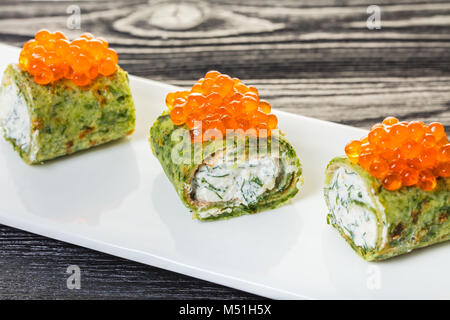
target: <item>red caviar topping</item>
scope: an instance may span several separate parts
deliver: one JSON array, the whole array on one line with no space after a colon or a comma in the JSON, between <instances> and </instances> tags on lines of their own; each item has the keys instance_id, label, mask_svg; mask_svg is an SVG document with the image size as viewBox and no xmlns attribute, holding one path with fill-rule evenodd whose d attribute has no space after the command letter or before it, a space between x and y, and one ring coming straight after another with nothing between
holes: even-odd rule
<instances>
[{"instance_id":1,"label":"red caviar topping","mask_svg":"<svg viewBox=\"0 0 450 320\"><path fill-rule=\"evenodd\" d=\"M386 126L391 126L399 122L399 120L397 118L393 117L388 117L383 120L382 124Z\"/></svg>"},{"instance_id":2,"label":"red caviar topping","mask_svg":"<svg viewBox=\"0 0 450 320\"><path fill-rule=\"evenodd\" d=\"M277 117L271 113L271 106L266 100L260 100L258 90L253 86L248 87L238 79L230 77L217 71L210 71L192 87L190 91L172 92L166 95L166 104L169 109L172 122L176 125L186 124L191 131L191 136L194 141L201 141L209 139L215 139L219 136L227 133L227 130L234 130L241 129L245 131L251 129L257 137L265 138L271 134L271 130L276 128L278 123Z\"/></svg>"},{"instance_id":3,"label":"red caviar topping","mask_svg":"<svg viewBox=\"0 0 450 320\"><path fill-rule=\"evenodd\" d=\"M402 181L401 176L395 173L393 173L388 175L382 180L382 184L384 188L390 191L394 191L399 189L402 185Z\"/></svg>"},{"instance_id":4,"label":"red caviar topping","mask_svg":"<svg viewBox=\"0 0 450 320\"><path fill-rule=\"evenodd\" d=\"M360 154L361 150L361 141L357 140L355 140L346 145L345 150L346 153L352 163L356 163L358 162L358 158Z\"/></svg>"},{"instance_id":5,"label":"red caviar topping","mask_svg":"<svg viewBox=\"0 0 450 320\"><path fill-rule=\"evenodd\" d=\"M444 126L436 121L428 125L420 121L400 122L395 117L388 117L381 124L377 124L372 127L367 137L352 141L346 145L345 152L352 163L357 163L374 177L380 179L382 184L385 189L393 191L405 186L417 186L426 191L432 191L436 186L438 177L446 178L450 177L450 148Z\"/></svg>"},{"instance_id":6,"label":"red caviar topping","mask_svg":"<svg viewBox=\"0 0 450 320\"><path fill-rule=\"evenodd\" d=\"M19 64L22 69L27 71L34 76L35 83L45 85L64 78L73 80L74 84L78 86L86 86L100 74L104 76L108 76L113 74L117 71L118 55L114 50L108 48L108 43L103 38L95 38L91 33L85 33L78 38L70 42L63 33L59 32L52 33L45 29L36 33L35 39L26 42L19 56Z\"/></svg>"},{"instance_id":7,"label":"red caviar topping","mask_svg":"<svg viewBox=\"0 0 450 320\"><path fill-rule=\"evenodd\" d=\"M403 186L410 186L414 185L418 183L419 174L416 169L415 171L413 168L407 167L401 171L400 175L402 179L402 182Z\"/></svg>"}]
</instances>

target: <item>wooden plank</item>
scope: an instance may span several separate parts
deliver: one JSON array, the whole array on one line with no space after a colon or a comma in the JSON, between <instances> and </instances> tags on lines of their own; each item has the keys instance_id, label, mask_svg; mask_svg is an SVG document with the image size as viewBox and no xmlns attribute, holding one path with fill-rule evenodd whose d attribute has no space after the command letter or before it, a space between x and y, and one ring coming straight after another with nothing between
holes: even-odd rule
<instances>
[{"instance_id":1,"label":"wooden plank","mask_svg":"<svg viewBox=\"0 0 450 320\"><path fill-rule=\"evenodd\" d=\"M258 297L249 294L207 282L108 255L0 225L0 299L150 299L253 299ZM67 277L66 270L69 265L78 265L81 270L81 288L71 290L67 289Z\"/></svg>"}]
</instances>

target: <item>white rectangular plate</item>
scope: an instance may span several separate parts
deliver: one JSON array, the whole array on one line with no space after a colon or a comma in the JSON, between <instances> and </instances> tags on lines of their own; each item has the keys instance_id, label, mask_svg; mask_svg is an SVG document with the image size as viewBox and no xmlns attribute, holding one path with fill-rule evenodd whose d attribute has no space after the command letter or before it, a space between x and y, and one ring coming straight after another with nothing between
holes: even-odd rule
<instances>
[{"instance_id":1,"label":"white rectangular plate","mask_svg":"<svg viewBox=\"0 0 450 320\"><path fill-rule=\"evenodd\" d=\"M299 196L290 204L278 209L218 222L200 222L192 219L188 210L182 204L156 158L152 155L148 141L148 129L164 108L165 94L175 88L169 85L131 76L131 86L137 110L136 133L130 138L43 164L28 167L2 138L0 146L0 223L35 233L132 260L203 279L271 298L338 298L343 299L450 298L450 247L447 242L380 263L367 263L357 256L333 228L326 223L326 209L322 191L325 167L330 159L343 153L344 146L349 140L361 137L366 131L359 129L282 112L275 112L279 119L279 126L296 149L304 169L305 185ZM0 72L10 63L17 61L19 49L0 44Z\"/></svg>"}]
</instances>

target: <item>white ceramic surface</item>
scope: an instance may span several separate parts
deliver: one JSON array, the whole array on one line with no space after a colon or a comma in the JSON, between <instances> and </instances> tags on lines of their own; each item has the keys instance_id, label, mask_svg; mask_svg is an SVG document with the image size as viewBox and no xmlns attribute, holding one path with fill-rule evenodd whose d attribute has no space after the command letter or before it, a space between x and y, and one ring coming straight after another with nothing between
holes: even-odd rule
<instances>
[{"instance_id":1,"label":"white ceramic surface","mask_svg":"<svg viewBox=\"0 0 450 320\"><path fill-rule=\"evenodd\" d=\"M173 87L160 83L131 76L131 84L137 111L137 130L131 138L36 166L27 166L4 140L0 140L0 223L78 245L272 298L359 298L380 299L403 298L450 298L450 246L448 242L380 263L367 263L357 256L333 228L326 224L326 208L322 194L325 166L332 157L342 154L345 143L364 134L363 130L277 111L280 126L296 149L304 168L305 184L301 194L290 204L278 209L218 222L201 222L194 220L178 198L157 160L152 154L147 140L149 127L164 108L164 97ZM0 70L18 58L18 49L0 44Z\"/></svg>"}]
</instances>

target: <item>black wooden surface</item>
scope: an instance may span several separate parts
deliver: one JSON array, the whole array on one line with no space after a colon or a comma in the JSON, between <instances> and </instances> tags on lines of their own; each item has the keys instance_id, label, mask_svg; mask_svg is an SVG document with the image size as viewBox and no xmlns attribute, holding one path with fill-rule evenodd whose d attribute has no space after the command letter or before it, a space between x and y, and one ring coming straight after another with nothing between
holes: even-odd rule
<instances>
[{"instance_id":1,"label":"black wooden surface","mask_svg":"<svg viewBox=\"0 0 450 320\"><path fill-rule=\"evenodd\" d=\"M450 1L391 0L276 0L152 1L122 0L118 1L29 1L0 1L0 42L20 46L41 28L58 29L73 37L87 31L106 37L119 54L122 67L133 74L187 87L209 69L217 69L243 79L259 88L261 93L276 108L305 115L366 128L388 115L393 115L405 120L442 121L450 130ZM71 245L0 225L0 299L27 298L131 298L176 299L195 298L252 299L253 295ZM66 286L66 267L75 264L81 267L82 289L69 291ZM381 29L369 30L366 26L368 5L378 5L381 10ZM81 30L67 29L68 6L78 4L81 10ZM162 12L169 12L171 17L159 21Z\"/></svg>"}]
</instances>

